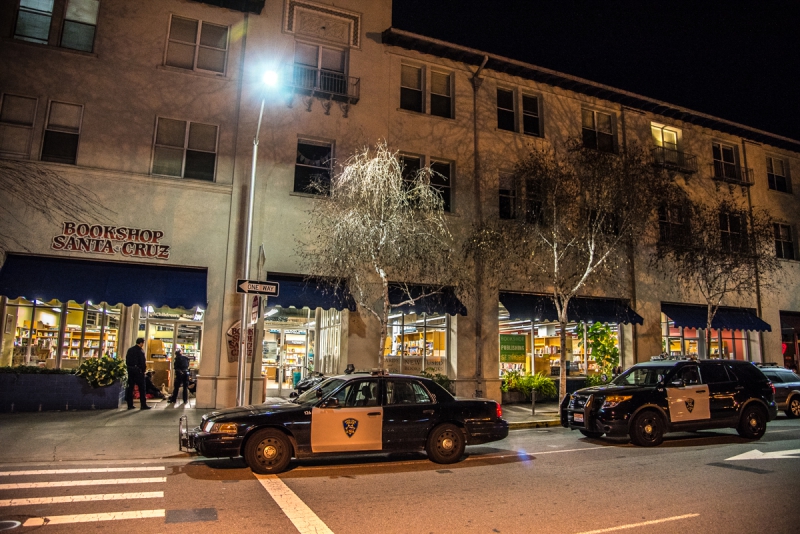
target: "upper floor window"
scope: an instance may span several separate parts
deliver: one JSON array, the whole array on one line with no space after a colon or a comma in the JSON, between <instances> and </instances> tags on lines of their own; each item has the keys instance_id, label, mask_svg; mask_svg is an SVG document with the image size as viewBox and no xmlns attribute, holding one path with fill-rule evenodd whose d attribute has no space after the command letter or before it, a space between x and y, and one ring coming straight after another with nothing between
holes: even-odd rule
<instances>
[{"instance_id":1,"label":"upper floor window","mask_svg":"<svg viewBox=\"0 0 800 534\"><path fill-rule=\"evenodd\" d=\"M80 105L54 101L50 103L41 154L41 160L58 163L77 164L77 152L82 120L83 106Z\"/></svg>"},{"instance_id":2,"label":"upper floor window","mask_svg":"<svg viewBox=\"0 0 800 534\"><path fill-rule=\"evenodd\" d=\"M792 236L791 227L785 224L773 223L776 251L776 255L778 258L795 260L794 247Z\"/></svg>"},{"instance_id":3,"label":"upper floor window","mask_svg":"<svg viewBox=\"0 0 800 534\"><path fill-rule=\"evenodd\" d=\"M28 158L30 154L33 127L37 106L37 98L14 95L6 93L2 95L2 100L0 104L0 155L8 157Z\"/></svg>"},{"instance_id":4,"label":"upper floor window","mask_svg":"<svg viewBox=\"0 0 800 534\"><path fill-rule=\"evenodd\" d=\"M337 95L348 95L348 78L346 74L346 55L345 50L328 47L297 42L295 49L293 81L295 87L320 91Z\"/></svg>"},{"instance_id":5,"label":"upper floor window","mask_svg":"<svg viewBox=\"0 0 800 534\"><path fill-rule=\"evenodd\" d=\"M26 41L52 45L70 49L88 52L93 52L99 6L99 0L20 0L14 33L14 38Z\"/></svg>"},{"instance_id":6,"label":"upper floor window","mask_svg":"<svg viewBox=\"0 0 800 534\"><path fill-rule=\"evenodd\" d=\"M534 96L522 94L522 101L523 125L523 133L527 135L540 136L539 98Z\"/></svg>"},{"instance_id":7,"label":"upper floor window","mask_svg":"<svg viewBox=\"0 0 800 534\"><path fill-rule=\"evenodd\" d=\"M294 181L294 192L303 193L326 194L330 186L332 157L332 143L298 139Z\"/></svg>"},{"instance_id":8,"label":"upper floor window","mask_svg":"<svg viewBox=\"0 0 800 534\"><path fill-rule=\"evenodd\" d=\"M210 181L214 180L215 171L218 127L214 125L163 118L158 118L152 174L164 175Z\"/></svg>"},{"instance_id":9,"label":"upper floor window","mask_svg":"<svg viewBox=\"0 0 800 534\"><path fill-rule=\"evenodd\" d=\"M583 143L585 147L611 153L615 152L613 128L613 117L609 114L592 110L582 109L582 131Z\"/></svg>"},{"instance_id":10,"label":"upper floor window","mask_svg":"<svg viewBox=\"0 0 800 534\"><path fill-rule=\"evenodd\" d=\"M517 219L524 219L524 222L531 224L538 224L543 222L542 215L542 196L538 194L532 181L522 180L517 176L511 173L500 173L499 180L499 218L508 220Z\"/></svg>"},{"instance_id":11,"label":"upper floor window","mask_svg":"<svg viewBox=\"0 0 800 534\"><path fill-rule=\"evenodd\" d=\"M499 219L515 219L518 213L517 198L517 179L516 175L508 173L501 173L499 177Z\"/></svg>"},{"instance_id":12,"label":"upper floor window","mask_svg":"<svg viewBox=\"0 0 800 534\"><path fill-rule=\"evenodd\" d=\"M510 131L516 131L515 118L514 91L498 88L497 91L497 125L498 129Z\"/></svg>"},{"instance_id":13,"label":"upper floor window","mask_svg":"<svg viewBox=\"0 0 800 534\"><path fill-rule=\"evenodd\" d=\"M782 159L771 157L767 157L766 160L767 167L768 185L770 189L782 192L791 192L790 184L786 170L787 166Z\"/></svg>"},{"instance_id":14,"label":"upper floor window","mask_svg":"<svg viewBox=\"0 0 800 534\"><path fill-rule=\"evenodd\" d=\"M685 215L682 207L678 205L661 205L658 210L659 220L659 241L663 243L669 243L684 235Z\"/></svg>"},{"instance_id":15,"label":"upper floor window","mask_svg":"<svg viewBox=\"0 0 800 534\"><path fill-rule=\"evenodd\" d=\"M712 143L712 150L714 170L714 177L737 181L742 181L741 171L738 165L738 154L737 147L716 142Z\"/></svg>"},{"instance_id":16,"label":"upper floor window","mask_svg":"<svg viewBox=\"0 0 800 534\"><path fill-rule=\"evenodd\" d=\"M431 175L430 180L431 186L439 192L442 197L444 211L450 212L452 203L452 185L451 181L452 173L452 164L449 162L431 159L430 162ZM402 169L403 177L406 181L410 181L423 167L425 158L422 156L402 154L400 157L400 162Z\"/></svg>"},{"instance_id":17,"label":"upper floor window","mask_svg":"<svg viewBox=\"0 0 800 534\"><path fill-rule=\"evenodd\" d=\"M425 76L425 68L409 65L401 65L400 109L423 113L427 112L433 115L448 118L453 118L452 83L451 74L428 70L428 81ZM426 84L429 80L430 85L426 95Z\"/></svg>"},{"instance_id":18,"label":"upper floor window","mask_svg":"<svg viewBox=\"0 0 800 534\"><path fill-rule=\"evenodd\" d=\"M663 148L668 151L677 151L678 147L678 132L668 127L651 124L651 130L653 139L655 146Z\"/></svg>"},{"instance_id":19,"label":"upper floor window","mask_svg":"<svg viewBox=\"0 0 800 534\"><path fill-rule=\"evenodd\" d=\"M745 223L743 215L739 213L721 212L719 215L721 247L725 252L734 252L741 251L744 247L744 239Z\"/></svg>"},{"instance_id":20,"label":"upper floor window","mask_svg":"<svg viewBox=\"0 0 800 534\"><path fill-rule=\"evenodd\" d=\"M170 25L165 64L170 66L193 70L209 71L224 74L226 66L228 39L228 27L197 20L180 17L172 15Z\"/></svg>"},{"instance_id":21,"label":"upper floor window","mask_svg":"<svg viewBox=\"0 0 800 534\"><path fill-rule=\"evenodd\" d=\"M497 90L497 109L498 129L510 131L520 131L525 135L540 136L539 103L538 97L525 94L521 95L521 102L522 118L521 129L518 123L519 117L516 111L517 107L517 96L515 91L499 88Z\"/></svg>"}]
</instances>

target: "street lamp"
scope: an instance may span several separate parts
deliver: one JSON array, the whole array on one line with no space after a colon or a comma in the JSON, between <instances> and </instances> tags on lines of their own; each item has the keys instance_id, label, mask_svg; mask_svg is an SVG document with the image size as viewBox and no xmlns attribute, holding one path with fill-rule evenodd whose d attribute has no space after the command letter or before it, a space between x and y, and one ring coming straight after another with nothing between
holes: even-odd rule
<instances>
[{"instance_id":1,"label":"street lamp","mask_svg":"<svg viewBox=\"0 0 800 534\"><path fill-rule=\"evenodd\" d=\"M262 97L256 132L253 141L253 151L248 201L246 233L244 247L243 270L243 279L249 279L252 242L253 208L258 146L260 130L265 104L266 91ZM246 397L246 363L248 335L250 319L250 294L244 293L242 297L242 303L240 333L240 344L237 375L237 406L244 406ZM278 81L278 74L273 71L267 71L263 76L262 80L265 87L274 87Z\"/></svg>"}]
</instances>

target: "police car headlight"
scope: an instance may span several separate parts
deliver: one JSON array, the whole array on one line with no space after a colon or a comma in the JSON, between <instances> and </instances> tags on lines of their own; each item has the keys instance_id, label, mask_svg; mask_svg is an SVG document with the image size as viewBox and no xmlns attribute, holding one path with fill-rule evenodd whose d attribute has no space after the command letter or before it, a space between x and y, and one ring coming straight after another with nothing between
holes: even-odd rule
<instances>
[{"instance_id":1,"label":"police car headlight","mask_svg":"<svg viewBox=\"0 0 800 534\"><path fill-rule=\"evenodd\" d=\"M206 433L209 433L214 425L214 422L212 421L207 421L203 426L202 430Z\"/></svg>"},{"instance_id":2,"label":"police car headlight","mask_svg":"<svg viewBox=\"0 0 800 534\"><path fill-rule=\"evenodd\" d=\"M621 403L625 401L629 400L633 397L629 395L624 396L618 395L612 395L605 398L605 401L602 408L613 408L617 406Z\"/></svg>"},{"instance_id":3,"label":"police car headlight","mask_svg":"<svg viewBox=\"0 0 800 534\"><path fill-rule=\"evenodd\" d=\"M209 425L207 422L206 428L207 428L206 432L212 433L237 434L237 425L234 423L211 423L209 429Z\"/></svg>"}]
</instances>

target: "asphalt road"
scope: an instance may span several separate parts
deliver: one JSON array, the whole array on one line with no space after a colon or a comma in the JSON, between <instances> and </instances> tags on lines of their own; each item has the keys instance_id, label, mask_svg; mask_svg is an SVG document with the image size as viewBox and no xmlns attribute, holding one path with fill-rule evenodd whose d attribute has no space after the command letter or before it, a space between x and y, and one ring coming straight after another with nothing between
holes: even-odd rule
<instances>
[{"instance_id":1,"label":"asphalt road","mask_svg":"<svg viewBox=\"0 0 800 534\"><path fill-rule=\"evenodd\" d=\"M167 458L130 462L108 460L0 464L0 527L21 523L7 532L74 532L81 531L149 533L188 529L209 532L333 532L338 533L449 532L502 533L531 532L544 533L627 532L792 533L800 531L800 421L781 418L769 425L766 436L758 442L744 441L732 430L669 435L662 446L652 449L635 447L624 441L592 440L561 428L515 430L502 442L467 448L468 456L458 464L445 466L429 463L424 454L397 456L380 455L296 462L281 476L255 477L240 461ZM54 524L79 519L88 522ZM747 453L748 459L731 459Z\"/></svg>"}]
</instances>

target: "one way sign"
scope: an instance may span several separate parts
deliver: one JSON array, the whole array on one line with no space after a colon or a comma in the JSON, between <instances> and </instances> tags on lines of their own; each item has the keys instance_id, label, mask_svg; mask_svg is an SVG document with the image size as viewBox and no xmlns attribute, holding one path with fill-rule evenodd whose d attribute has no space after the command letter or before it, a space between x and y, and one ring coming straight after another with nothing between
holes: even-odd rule
<instances>
[{"instance_id":1,"label":"one way sign","mask_svg":"<svg viewBox=\"0 0 800 534\"><path fill-rule=\"evenodd\" d=\"M279 283L275 282L265 282L242 279L237 279L237 293L242 293L259 295L275 297L279 295Z\"/></svg>"}]
</instances>

